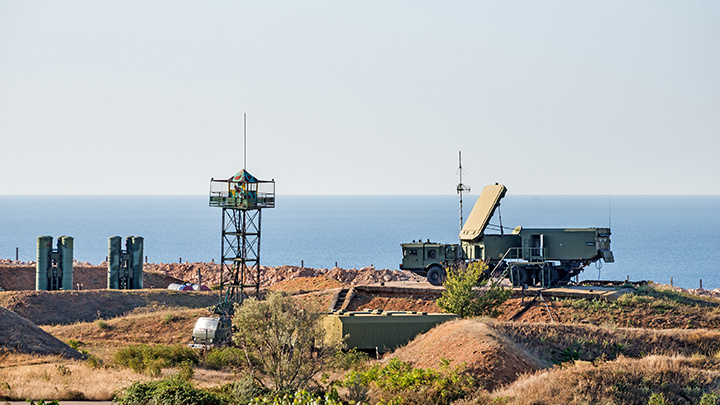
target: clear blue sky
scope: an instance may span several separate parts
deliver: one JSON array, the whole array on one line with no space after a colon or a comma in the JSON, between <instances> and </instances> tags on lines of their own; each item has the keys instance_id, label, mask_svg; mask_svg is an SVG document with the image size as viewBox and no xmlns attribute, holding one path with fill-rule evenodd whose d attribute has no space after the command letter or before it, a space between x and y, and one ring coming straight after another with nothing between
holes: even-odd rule
<instances>
[{"instance_id":1,"label":"clear blue sky","mask_svg":"<svg viewBox=\"0 0 720 405\"><path fill-rule=\"evenodd\" d=\"M0 194L205 194L211 178L229 177L242 167L242 113L248 113L248 170L261 179L275 178L278 194L453 194L457 180L457 151L463 150L466 183L478 193L485 184L502 182L515 194L720 194L720 2L714 1L286 1L0 1Z\"/></svg>"}]
</instances>

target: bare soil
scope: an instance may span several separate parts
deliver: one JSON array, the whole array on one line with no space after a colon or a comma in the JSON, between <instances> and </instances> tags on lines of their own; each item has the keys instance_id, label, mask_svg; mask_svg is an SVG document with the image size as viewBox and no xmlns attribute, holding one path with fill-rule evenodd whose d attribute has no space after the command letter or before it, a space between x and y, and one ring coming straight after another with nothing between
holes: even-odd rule
<instances>
[{"instance_id":1,"label":"bare soil","mask_svg":"<svg viewBox=\"0 0 720 405\"><path fill-rule=\"evenodd\" d=\"M405 346L388 355L386 359L395 358L413 363L414 367L439 369L443 360L449 361L449 367L459 367L474 375L488 391L516 380L520 375L534 372L547 366L536 358L523 351L482 322L464 319L444 323L417 337Z\"/></svg>"},{"instance_id":2,"label":"bare soil","mask_svg":"<svg viewBox=\"0 0 720 405\"><path fill-rule=\"evenodd\" d=\"M86 358L81 353L73 349L55 337L39 328L33 323L9 310L0 307L0 358L2 358L4 350L22 353L48 355L60 355L68 358L79 359Z\"/></svg>"},{"instance_id":3,"label":"bare soil","mask_svg":"<svg viewBox=\"0 0 720 405\"><path fill-rule=\"evenodd\" d=\"M12 291L0 292L0 306L10 310L19 315L28 319L38 325L70 324L77 322L91 322L96 320L117 317L138 309L145 308L162 309L168 307L178 307L201 308L217 304L218 300L218 292L185 292L163 289L145 289L141 290L93 290L71 291Z\"/></svg>"}]
</instances>

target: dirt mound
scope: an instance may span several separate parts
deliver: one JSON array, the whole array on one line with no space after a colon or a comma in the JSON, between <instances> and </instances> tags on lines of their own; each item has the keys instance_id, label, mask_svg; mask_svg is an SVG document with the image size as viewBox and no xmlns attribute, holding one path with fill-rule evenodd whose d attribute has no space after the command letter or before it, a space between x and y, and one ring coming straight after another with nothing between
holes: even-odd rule
<instances>
[{"instance_id":1,"label":"dirt mound","mask_svg":"<svg viewBox=\"0 0 720 405\"><path fill-rule=\"evenodd\" d=\"M300 277L281 281L268 287L268 289L276 291L293 292L310 292L344 287L345 285L337 280L326 275L320 275L322 276L310 277Z\"/></svg>"},{"instance_id":2,"label":"dirt mound","mask_svg":"<svg viewBox=\"0 0 720 405\"><path fill-rule=\"evenodd\" d=\"M163 289L151 290L94 290L72 291L34 291L0 292L0 306L8 309L26 318L39 325L62 324L67 324L81 321L88 322L103 318L113 318L142 307L159 308L171 306L193 308L200 308L217 304L218 296L216 292L182 292Z\"/></svg>"},{"instance_id":3,"label":"dirt mound","mask_svg":"<svg viewBox=\"0 0 720 405\"><path fill-rule=\"evenodd\" d=\"M522 374L531 373L545 367L538 359L519 349L512 343L484 323L473 320L458 320L444 323L417 337L407 345L386 356L386 359L396 358L400 360L412 362L415 367L428 368L439 368L442 359L449 360L451 367L464 365L468 372L475 376L485 389L491 390L514 381Z\"/></svg>"},{"instance_id":4,"label":"dirt mound","mask_svg":"<svg viewBox=\"0 0 720 405\"><path fill-rule=\"evenodd\" d=\"M326 269L318 269L295 266L283 266L273 267L261 266L260 285L264 288L282 281L303 277L316 277L325 275L347 285L360 285L394 281L423 281L423 278L408 271L401 271L385 269L378 270L373 267L367 267L359 269L342 269L338 268ZM157 264L149 263L144 265L145 271L153 271L163 275L167 275L190 282L198 283L198 272L202 279L202 283L208 285L220 285L220 265L216 263L207 263L197 262L195 263L163 263ZM230 277L227 271L223 276L224 281Z\"/></svg>"},{"instance_id":5,"label":"dirt mound","mask_svg":"<svg viewBox=\"0 0 720 405\"><path fill-rule=\"evenodd\" d=\"M86 357L51 335L41 329L33 323L9 310L0 307L0 353L4 350L21 353L47 355L61 355L69 358L78 359L82 359Z\"/></svg>"},{"instance_id":6,"label":"dirt mound","mask_svg":"<svg viewBox=\"0 0 720 405\"><path fill-rule=\"evenodd\" d=\"M355 296L351 301L347 309L353 311L358 310L362 310L367 308L372 309L393 310L400 311L419 311L431 313L444 312L437 306L436 302L437 296L428 294L410 294L388 293L377 291L364 291L359 288Z\"/></svg>"},{"instance_id":7,"label":"dirt mound","mask_svg":"<svg viewBox=\"0 0 720 405\"><path fill-rule=\"evenodd\" d=\"M34 290L36 282L36 269L34 263L18 262L6 260L0 260L0 287L8 291ZM73 267L73 279L74 289L78 289L89 290L106 288L107 284L107 265L91 265L86 262L76 262ZM169 284L182 282L183 281L168 275L145 269L143 280L145 288L166 288Z\"/></svg>"}]
</instances>

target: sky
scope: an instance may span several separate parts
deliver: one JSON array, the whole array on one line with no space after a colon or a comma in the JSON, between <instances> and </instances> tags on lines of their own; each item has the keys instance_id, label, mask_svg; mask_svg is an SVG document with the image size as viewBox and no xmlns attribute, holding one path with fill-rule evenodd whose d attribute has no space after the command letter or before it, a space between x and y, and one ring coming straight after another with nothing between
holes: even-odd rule
<instances>
[{"instance_id":1,"label":"sky","mask_svg":"<svg viewBox=\"0 0 720 405\"><path fill-rule=\"evenodd\" d=\"M0 194L207 194L211 178L228 178L243 167L243 113L247 114L247 168L256 178L275 179L277 194L454 194L458 179L458 151L463 151L464 182L478 194L484 185L500 182L514 194L720 194L720 1L701 1L274 1L0 1Z\"/></svg>"}]
</instances>

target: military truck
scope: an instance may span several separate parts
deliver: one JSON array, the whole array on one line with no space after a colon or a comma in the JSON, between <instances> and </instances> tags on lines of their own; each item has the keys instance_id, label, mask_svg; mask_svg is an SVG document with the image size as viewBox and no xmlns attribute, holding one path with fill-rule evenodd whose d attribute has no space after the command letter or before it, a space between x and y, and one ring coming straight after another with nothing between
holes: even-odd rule
<instances>
[{"instance_id":1,"label":"military truck","mask_svg":"<svg viewBox=\"0 0 720 405\"><path fill-rule=\"evenodd\" d=\"M553 286L566 284L588 265L602 259L606 262L613 262L614 258L610 246L610 237L611 233L609 228L529 228L517 227L509 234L485 234L489 222L507 191L505 185L495 184L484 187L471 213L459 234L460 244L428 244L408 243L402 244L403 260L400 268L412 271L427 278L432 285L441 285L445 277L445 268L452 264L462 263L469 261L482 261L488 264L488 275L501 275L509 278L514 286L531 285ZM440 252L461 252L460 258L452 255L454 263L448 261L448 255Z\"/></svg>"},{"instance_id":2,"label":"military truck","mask_svg":"<svg viewBox=\"0 0 720 405\"><path fill-rule=\"evenodd\" d=\"M193 330L192 339L193 343L188 346L197 349L205 348L209 348L223 345L228 343L230 339L232 330L232 325L231 318L227 316L218 316L214 317L200 317L197 321Z\"/></svg>"}]
</instances>

